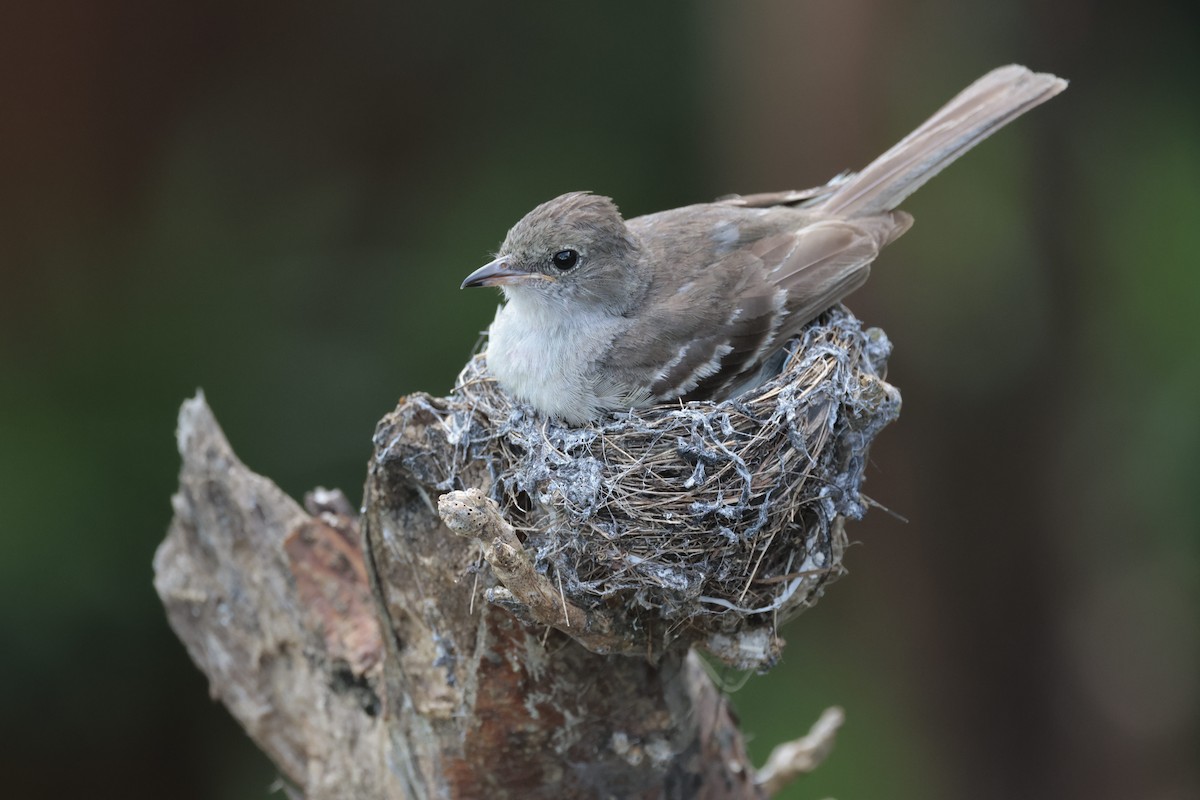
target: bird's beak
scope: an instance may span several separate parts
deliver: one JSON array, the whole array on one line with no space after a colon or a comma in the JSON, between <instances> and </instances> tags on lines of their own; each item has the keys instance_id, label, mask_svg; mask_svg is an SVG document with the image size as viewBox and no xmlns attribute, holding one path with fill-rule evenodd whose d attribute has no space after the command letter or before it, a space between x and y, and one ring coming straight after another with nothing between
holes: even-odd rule
<instances>
[{"instance_id":1,"label":"bird's beak","mask_svg":"<svg viewBox=\"0 0 1200 800\"><path fill-rule=\"evenodd\" d=\"M506 257L500 257L472 272L463 282L460 288L466 288L476 286L495 286L516 283L533 277L538 274L509 268Z\"/></svg>"}]
</instances>

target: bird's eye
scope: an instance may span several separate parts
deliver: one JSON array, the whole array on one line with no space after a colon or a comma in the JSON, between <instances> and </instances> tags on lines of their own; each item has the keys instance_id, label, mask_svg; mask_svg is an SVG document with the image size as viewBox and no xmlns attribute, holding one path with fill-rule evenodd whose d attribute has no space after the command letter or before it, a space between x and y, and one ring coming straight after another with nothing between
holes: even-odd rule
<instances>
[{"instance_id":1,"label":"bird's eye","mask_svg":"<svg viewBox=\"0 0 1200 800\"><path fill-rule=\"evenodd\" d=\"M556 268L562 271L566 271L574 267L578 260L579 256L578 252L572 249L565 249L553 254L552 261Z\"/></svg>"}]
</instances>

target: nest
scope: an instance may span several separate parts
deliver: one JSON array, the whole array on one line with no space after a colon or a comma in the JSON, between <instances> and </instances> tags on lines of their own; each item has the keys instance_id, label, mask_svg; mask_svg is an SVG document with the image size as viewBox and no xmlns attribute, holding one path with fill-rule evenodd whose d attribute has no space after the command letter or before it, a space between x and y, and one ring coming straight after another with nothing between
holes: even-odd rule
<instances>
[{"instance_id":1,"label":"nest","mask_svg":"<svg viewBox=\"0 0 1200 800\"><path fill-rule=\"evenodd\" d=\"M778 624L816 601L826 584L842 572L843 518L861 518L868 503L860 491L869 443L900 412L900 393L883 379L891 344L879 329L867 329L843 307L834 308L812 323L790 346L792 353L778 376L760 387L725 402L691 402L622 413L585 427L568 427L511 400L488 374L482 355L465 367L443 414L458 443L459 458L484 460L492 479L490 491L510 523L523 535L525 548L538 570L560 587L565 599L584 609L602 610L619 620L639 652L653 654L677 643L699 644L726 663L742 668L768 668L779 656Z\"/></svg>"}]
</instances>

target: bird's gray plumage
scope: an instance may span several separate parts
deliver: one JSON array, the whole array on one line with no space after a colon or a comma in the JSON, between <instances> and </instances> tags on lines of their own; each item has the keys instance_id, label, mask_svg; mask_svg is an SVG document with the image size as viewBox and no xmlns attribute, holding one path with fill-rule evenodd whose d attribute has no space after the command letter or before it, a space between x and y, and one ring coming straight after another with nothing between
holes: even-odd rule
<instances>
[{"instance_id":1,"label":"bird's gray plumage","mask_svg":"<svg viewBox=\"0 0 1200 800\"><path fill-rule=\"evenodd\" d=\"M488 367L503 387L519 399L574 424L594 419L604 412L673 399L724 398L753 384L774 352L814 318L863 284L879 251L907 230L913 219L895 207L937 172L1003 125L1064 89L1066 81L1014 65L995 70L967 88L913 133L861 171L812 190L729 198L624 220L611 200L586 193L569 193L536 207L511 229L496 260L470 276L463 285L501 285L507 299L489 330ZM555 262L555 254L572 263L568 269Z\"/></svg>"}]
</instances>

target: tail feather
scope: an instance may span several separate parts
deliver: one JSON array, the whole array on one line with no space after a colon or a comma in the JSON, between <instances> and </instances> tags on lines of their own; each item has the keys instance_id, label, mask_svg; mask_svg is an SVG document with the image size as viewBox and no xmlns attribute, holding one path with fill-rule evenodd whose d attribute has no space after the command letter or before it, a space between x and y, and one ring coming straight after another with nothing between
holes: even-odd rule
<instances>
[{"instance_id":1,"label":"tail feather","mask_svg":"<svg viewBox=\"0 0 1200 800\"><path fill-rule=\"evenodd\" d=\"M1067 81L1047 73L1034 73L1021 65L1009 65L989 72L961 92L928 120L861 171L840 184L828 198L818 204L821 209L832 214L852 216L870 216L894 209L927 181L959 157L1006 124L1065 89Z\"/></svg>"}]
</instances>

